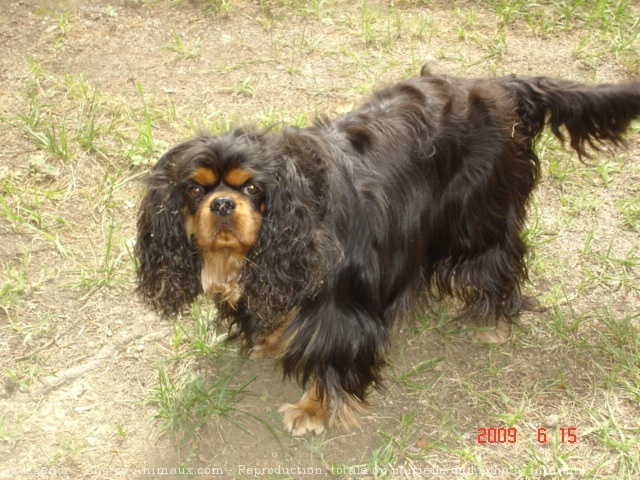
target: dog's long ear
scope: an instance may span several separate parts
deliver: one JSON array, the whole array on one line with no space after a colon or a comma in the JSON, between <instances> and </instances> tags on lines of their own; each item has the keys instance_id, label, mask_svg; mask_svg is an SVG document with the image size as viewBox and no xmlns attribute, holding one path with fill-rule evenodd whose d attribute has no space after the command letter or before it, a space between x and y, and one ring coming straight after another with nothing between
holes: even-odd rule
<instances>
[{"instance_id":1,"label":"dog's long ear","mask_svg":"<svg viewBox=\"0 0 640 480\"><path fill-rule=\"evenodd\" d=\"M137 222L138 234L134 252L137 259L138 292L155 310L164 315L175 314L185 305L193 301L202 290L200 278L201 266L201 259L196 247L185 233L182 211L183 192L177 192L176 163L189 147L190 142L186 142L167 152L151 170L147 179L147 190L142 202Z\"/></svg>"},{"instance_id":2,"label":"dog's long ear","mask_svg":"<svg viewBox=\"0 0 640 480\"><path fill-rule=\"evenodd\" d=\"M244 268L243 275L243 287L251 301L250 309L259 316L263 312L287 312L303 303L305 299L313 298L322 286L322 280L341 255L334 237L323 227L322 222L329 200L326 185L327 179L322 155L309 139L304 139L298 130L283 133L283 143L266 150L265 155L269 156L272 183L267 194L266 206L259 240ZM262 318L266 322L272 319Z\"/></svg>"}]
</instances>

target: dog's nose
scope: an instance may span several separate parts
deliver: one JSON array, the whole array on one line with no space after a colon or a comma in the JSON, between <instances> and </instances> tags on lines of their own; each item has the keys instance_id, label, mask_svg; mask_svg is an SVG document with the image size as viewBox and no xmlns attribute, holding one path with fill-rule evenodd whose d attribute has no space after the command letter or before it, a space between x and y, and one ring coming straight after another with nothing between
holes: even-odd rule
<instances>
[{"instance_id":1,"label":"dog's nose","mask_svg":"<svg viewBox=\"0 0 640 480\"><path fill-rule=\"evenodd\" d=\"M219 197L213 200L210 207L214 214L220 217L225 217L231 214L236 207L235 201L230 197Z\"/></svg>"}]
</instances>

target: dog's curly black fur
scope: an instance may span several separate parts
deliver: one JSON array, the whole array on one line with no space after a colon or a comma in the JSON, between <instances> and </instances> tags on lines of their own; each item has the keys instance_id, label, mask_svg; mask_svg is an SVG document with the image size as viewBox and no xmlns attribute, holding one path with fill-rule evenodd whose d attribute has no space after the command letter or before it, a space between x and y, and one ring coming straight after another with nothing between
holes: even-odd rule
<instances>
[{"instance_id":1,"label":"dog's curly black fur","mask_svg":"<svg viewBox=\"0 0 640 480\"><path fill-rule=\"evenodd\" d=\"M313 378L313 386L298 404L285 407L285 424L294 434L317 431L339 419L348 426L355 426L369 385L379 386L393 322L434 296L452 295L464 301L466 318L481 326L494 326L511 321L521 305L521 286L527 275L525 260L527 249L521 237L529 198L541 172L534 145L545 124L562 140L567 133L572 147L582 156L602 143L622 144L624 131L640 112L640 82L592 87L544 77L527 78L465 79L431 75L425 67L421 75L377 92L364 106L335 120L322 119L306 129L288 128L280 132L233 131L216 137L201 136L173 148L152 168L138 221L139 235L135 250L139 263L139 291L161 314L174 314L202 293L206 249L196 224L206 214L213 226L221 224L210 203L190 205L186 193L197 170L208 169L215 173L209 184L191 195L208 199L224 186L236 203L246 201L247 211L258 212L254 224L243 223L243 228L256 233L254 241L234 253L241 261L227 276L230 292L211 291L222 316L231 321L230 336L240 340L246 350L278 358L287 374L294 374L303 385ZM241 182L226 181L227 172L234 172Z\"/></svg>"}]
</instances>

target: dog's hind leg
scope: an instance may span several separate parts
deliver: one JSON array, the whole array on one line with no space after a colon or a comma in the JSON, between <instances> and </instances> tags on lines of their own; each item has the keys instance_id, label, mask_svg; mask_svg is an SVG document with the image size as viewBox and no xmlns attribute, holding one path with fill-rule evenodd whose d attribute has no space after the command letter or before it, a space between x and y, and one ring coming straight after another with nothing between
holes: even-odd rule
<instances>
[{"instance_id":1,"label":"dog's hind leg","mask_svg":"<svg viewBox=\"0 0 640 480\"><path fill-rule=\"evenodd\" d=\"M506 240L499 242L492 248L464 258L458 265L455 272L455 294L465 303L462 318L472 338L481 342L499 344L506 342L510 336L512 324L522 305L521 283L527 276L524 262L525 248L520 238L513 238L511 243Z\"/></svg>"}]
</instances>

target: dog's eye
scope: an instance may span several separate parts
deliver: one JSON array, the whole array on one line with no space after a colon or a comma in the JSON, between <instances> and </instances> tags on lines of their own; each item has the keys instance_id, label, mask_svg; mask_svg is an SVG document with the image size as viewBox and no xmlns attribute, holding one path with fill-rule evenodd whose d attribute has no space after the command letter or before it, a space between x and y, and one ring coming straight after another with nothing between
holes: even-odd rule
<instances>
[{"instance_id":1,"label":"dog's eye","mask_svg":"<svg viewBox=\"0 0 640 480\"><path fill-rule=\"evenodd\" d=\"M257 194L260 192L260 188L254 184L247 184L243 189L243 193L247 195L252 196Z\"/></svg>"},{"instance_id":2,"label":"dog's eye","mask_svg":"<svg viewBox=\"0 0 640 480\"><path fill-rule=\"evenodd\" d=\"M190 186L187 191L187 195L193 199L196 199L201 198L204 194L204 188L200 186Z\"/></svg>"}]
</instances>

